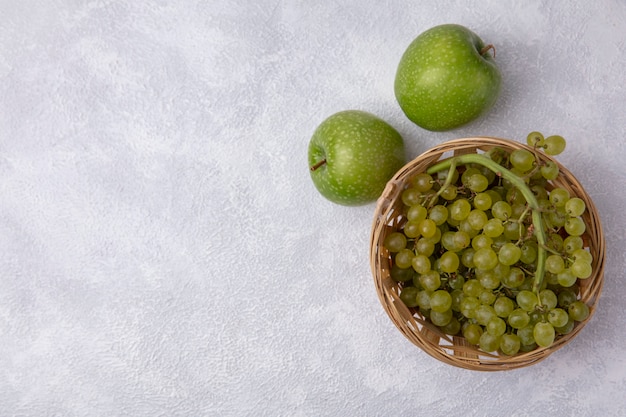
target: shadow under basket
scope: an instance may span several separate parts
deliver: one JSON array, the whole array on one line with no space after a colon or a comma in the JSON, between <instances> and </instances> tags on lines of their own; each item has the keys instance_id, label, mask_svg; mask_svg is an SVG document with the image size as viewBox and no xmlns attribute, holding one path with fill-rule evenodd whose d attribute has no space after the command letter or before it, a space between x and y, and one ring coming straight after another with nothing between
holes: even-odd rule
<instances>
[{"instance_id":1,"label":"shadow under basket","mask_svg":"<svg viewBox=\"0 0 626 417\"><path fill-rule=\"evenodd\" d=\"M406 189L412 177L427 170L433 164L453 156L471 153L483 153L496 146L510 152L516 149L533 149L525 144L505 139L486 137L474 137L448 141L427 151L403 167L388 183L377 203L372 229L370 247L371 268L378 296L383 307L394 324L410 341L431 356L445 363L462 368L480 371L498 371L525 367L539 362L568 343L576 336L592 317L602 290L605 258L605 241L597 210L591 199L577 179L559 162L541 152L537 152L539 158L545 161L551 160L559 166L560 172L559 177L550 182L552 186L566 188L572 197L576 196L584 200L587 209L582 217L586 226L583 236L585 247L593 255L592 276L578 282L580 289L579 299L589 306L590 312L588 319L577 323L570 333L557 336L553 344L548 348L539 347L529 352L522 352L513 356L484 352L474 345L469 344L464 337L447 335L423 317L417 309L407 307L400 298L400 284L391 278L392 255L382 246L387 235L400 229L405 219L405 211L401 196L402 191Z\"/></svg>"}]
</instances>

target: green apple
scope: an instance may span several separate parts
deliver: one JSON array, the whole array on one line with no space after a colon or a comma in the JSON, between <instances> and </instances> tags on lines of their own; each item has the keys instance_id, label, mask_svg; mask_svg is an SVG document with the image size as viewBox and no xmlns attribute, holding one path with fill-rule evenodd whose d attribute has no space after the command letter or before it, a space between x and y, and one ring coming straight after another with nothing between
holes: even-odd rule
<instances>
[{"instance_id":1,"label":"green apple","mask_svg":"<svg viewBox=\"0 0 626 417\"><path fill-rule=\"evenodd\" d=\"M479 117L494 105L499 95L501 82L501 74L495 63L495 50L492 44L487 45L473 32L464 26L453 24L444 24L430 29L419 35L409 46L403 55L397 69L394 87L396 98L401 108L408 118L422 128L433 131L444 131L459 127Z\"/></svg>"},{"instance_id":2,"label":"green apple","mask_svg":"<svg viewBox=\"0 0 626 417\"><path fill-rule=\"evenodd\" d=\"M347 206L363 205L374 201L380 196L387 182L406 162L404 142L400 134L389 124L375 115L360 110L346 110L332 115L322 122L315 131L310 141L308 151L308 160L311 178L318 191L330 201Z\"/></svg>"}]
</instances>

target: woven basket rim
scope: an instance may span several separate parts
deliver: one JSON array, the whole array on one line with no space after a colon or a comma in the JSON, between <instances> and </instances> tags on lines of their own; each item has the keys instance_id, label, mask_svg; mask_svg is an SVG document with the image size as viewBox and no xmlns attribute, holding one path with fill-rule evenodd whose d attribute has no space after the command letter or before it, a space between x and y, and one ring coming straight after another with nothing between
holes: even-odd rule
<instances>
[{"instance_id":1,"label":"woven basket rim","mask_svg":"<svg viewBox=\"0 0 626 417\"><path fill-rule=\"evenodd\" d=\"M590 308L590 315L585 321L576 324L572 332L557 338L552 346L545 348L540 347L530 352L521 353L511 357L482 352L477 347L471 346L462 337L446 335L441 331L405 306L398 296L398 284L389 277L389 255L384 256L381 249L385 234L397 229L402 219L402 214L397 212L397 206L402 204L399 199L408 179L434 163L457 154L485 151L496 146L511 149L533 149L529 145L513 140L489 136L476 136L445 141L429 149L404 165L388 182L376 205L370 239L370 264L378 297L386 313L397 328L414 344L431 356L445 363L462 368L480 371L496 371L516 369L538 363L570 342L592 318L603 287L606 244L597 208L582 185L570 171L553 157L540 153L540 157L545 160L551 160L559 166L560 172L559 177L552 183L568 188L571 194L581 197L587 205L587 212L584 219L587 226L585 234L587 245L594 255L592 276L581 282L581 298Z\"/></svg>"}]
</instances>

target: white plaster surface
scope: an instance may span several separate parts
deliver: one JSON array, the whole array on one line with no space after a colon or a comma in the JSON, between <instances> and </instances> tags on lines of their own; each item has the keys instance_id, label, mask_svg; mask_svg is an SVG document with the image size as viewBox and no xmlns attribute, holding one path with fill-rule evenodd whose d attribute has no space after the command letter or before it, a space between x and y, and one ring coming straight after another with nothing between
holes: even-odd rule
<instances>
[{"instance_id":1,"label":"white plaster surface","mask_svg":"<svg viewBox=\"0 0 626 417\"><path fill-rule=\"evenodd\" d=\"M330 1L0 0L0 416L13 416L617 416L626 416L625 246L626 154L626 3L620 0L574 1ZM522 140L531 129L566 136L569 147L560 159L580 179L596 202L605 227L608 251L604 291L594 318L575 340L537 366L504 373L476 373L441 364L409 343L390 322L376 296L369 268L368 243L374 204L353 208L332 205L318 194L310 181L306 160L307 142L318 123L331 114L351 107L377 113L403 133L410 158L445 140L472 135L490 135ZM409 123L393 97L393 80L399 56L418 33L439 23L465 24L495 46L505 85L497 105L486 117L455 131L431 134Z\"/></svg>"}]
</instances>

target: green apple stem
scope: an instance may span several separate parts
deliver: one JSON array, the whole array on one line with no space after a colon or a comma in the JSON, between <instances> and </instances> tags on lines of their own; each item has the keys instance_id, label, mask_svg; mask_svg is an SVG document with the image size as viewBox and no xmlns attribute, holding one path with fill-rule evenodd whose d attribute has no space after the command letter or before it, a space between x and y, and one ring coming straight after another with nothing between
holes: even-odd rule
<instances>
[{"instance_id":1,"label":"green apple stem","mask_svg":"<svg viewBox=\"0 0 626 417\"><path fill-rule=\"evenodd\" d=\"M493 44L489 44L485 46L479 52L481 56L485 54L490 50L494 51L493 52L493 58L497 57L496 56L496 50L494 45Z\"/></svg>"},{"instance_id":2,"label":"green apple stem","mask_svg":"<svg viewBox=\"0 0 626 417\"><path fill-rule=\"evenodd\" d=\"M511 182L514 186L520 190L532 212L531 211L533 233L536 235L538 245L537 252L537 266L533 283L533 291L538 293L543 283L545 272L545 263L547 255L546 249L546 237L543 222L539 205L537 200L531 189L526 184L523 179L486 156L479 154L467 154L447 159L432 166L426 172L432 174L448 168L453 165L465 165L474 163L484 166L503 178Z\"/></svg>"},{"instance_id":3,"label":"green apple stem","mask_svg":"<svg viewBox=\"0 0 626 417\"><path fill-rule=\"evenodd\" d=\"M326 159L324 159L311 166L310 169L312 171L314 171L321 167L323 165L327 163Z\"/></svg>"}]
</instances>

